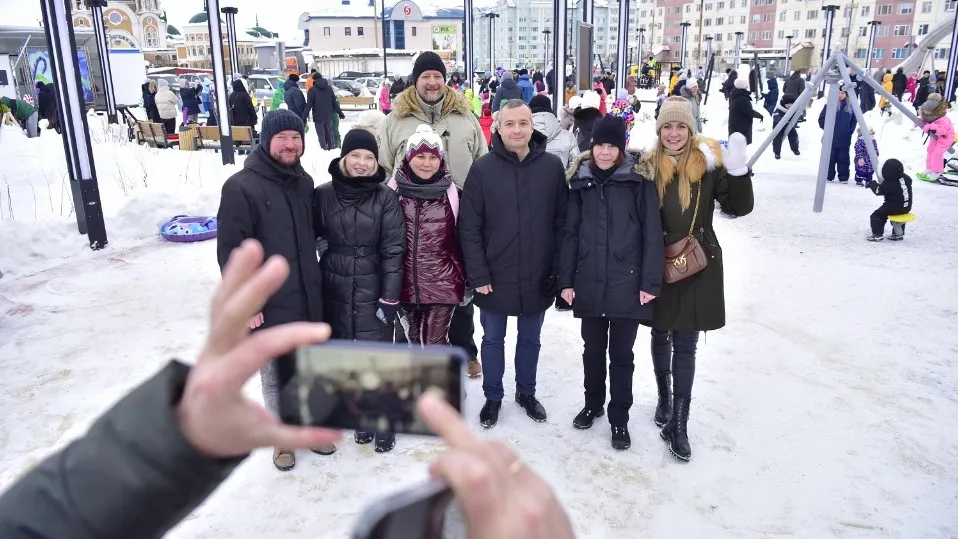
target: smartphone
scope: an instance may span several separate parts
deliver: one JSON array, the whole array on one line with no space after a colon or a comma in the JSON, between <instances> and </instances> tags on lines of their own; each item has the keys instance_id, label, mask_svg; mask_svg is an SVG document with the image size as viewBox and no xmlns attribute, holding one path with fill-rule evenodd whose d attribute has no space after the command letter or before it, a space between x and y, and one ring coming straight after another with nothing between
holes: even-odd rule
<instances>
[{"instance_id":1,"label":"smartphone","mask_svg":"<svg viewBox=\"0 0 958 539\"><path fill-rule=\"evenodd\" d=\"M462 409L465 351L457 347L412 347L406 344L376 343L332 340L322 344L302 347L295 352L296 371L291 381L280 392L280 416L285 423L346 430L432 435L430 429L421 421L416 410L416 400L426 391L436 392L460 413Z\"/></svg>"},{"instance_id":2,"label":"smartphone","mask_svg":"<svg viewBox=\"0 0 958 539\"><path fill-rule=\"evenodd\" d=\"M453 497L453 493L446 482L439 480L430 481L390 495L366 507L360 515L352 535L352 539L441 539L443 535L443 527L446 510Z\"/></svg>"}]
</instances>

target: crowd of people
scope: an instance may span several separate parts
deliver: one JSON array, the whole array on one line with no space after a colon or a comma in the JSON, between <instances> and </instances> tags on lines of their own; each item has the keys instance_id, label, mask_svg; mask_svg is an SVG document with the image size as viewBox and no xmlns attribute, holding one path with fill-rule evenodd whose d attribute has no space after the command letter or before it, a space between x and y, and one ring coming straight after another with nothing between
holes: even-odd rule
<instances>
[{"instance_id":1,"label":"crowd of people","mask_svg":"<svg viewBox=\"0 0 958 539\"><path fill-rule=\"evenodd\" d=\"M721 249L712 227L713 204L732 216L750 213L753 202L743 136L733 136L725 153L715 141L701 137L690 101L677 96L664 103L656 125L661 144L646 156L627 151L626 122L614 114L595 117L584 149L560 126L545 95L505 100L497 112L490 148L467 96L448 85L445 65L435 53L422 53L415 63L411 85L390 100L391 110L377 129L352 129L345 134L340 156L328 165L332 181L315 188L300 163L306 124L292 108L266 114L259 147L224 185L219 214L218 259L224 269L231 252L249 238L260 240L267 254L287 258L292 276L249 324L257 331L298 320L328 322L334 339L460 346L469 354L468 376L481 377L485 402L478 416L481 427L494 428L503 414L506 329L510 317L517 321L515 401L532 421L545 422L548 413L536 393L541 334L547 311L559 301L582 321L585 406L571 423L582 430L605 412L606 351L609 358L611 446L626 450L631 444L628 423L632 399L633 346L640 324L650 327L659 402L653 416L673 454L686 461L692 456L687 431L698 332L725 326ZM280 390L296 375L291 354L262 369L264 400L274 411ZM397 444L394 432L355 432L356 443L375 443L376 452L387 452ZM291 448L275 447L273 464L284 470L296 465ZM480 346L475 346L474 308L479 308ZM316 453L330 454L336 446L314 446ZM699 255L699 267L688 261Z\"/></svg>"}]
</instances>

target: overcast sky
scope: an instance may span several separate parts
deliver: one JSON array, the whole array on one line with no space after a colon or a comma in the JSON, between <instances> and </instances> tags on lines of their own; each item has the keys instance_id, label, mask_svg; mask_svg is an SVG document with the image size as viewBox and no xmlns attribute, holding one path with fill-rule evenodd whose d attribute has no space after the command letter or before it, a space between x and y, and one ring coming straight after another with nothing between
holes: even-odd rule
<instances>
[{"instance_id":1,"label":"overcast sky","mask_svg":"<svg viewBox=\"0 0 958 539\"><path fill-rule=\"evenodd\" d=\"M232 6L238 8L237 27L240 29L254 26L257 14L261 26L271 31L279 33L281 37L299 39L302 33L297 29L298 18L305 10L303 6L313 3L285 2L281 1L265 2L261 0L221 0L221 7ZM39 3L35 0L0 0L0 24L13 25L36 26L41 18ZM161 0L162 7L167 11L168 23L181 29L191 17L202 10L203 0ZM421 0L421 4L450 7L463 6L462 0ZM476 7L492 5L495 0L473 0ZM397 0L386 0L387 5L394 5ZM319 2L333 2L338 0L319 0ZM378 5L382 0L377 0Z\"/></svg>"}]
</instances>

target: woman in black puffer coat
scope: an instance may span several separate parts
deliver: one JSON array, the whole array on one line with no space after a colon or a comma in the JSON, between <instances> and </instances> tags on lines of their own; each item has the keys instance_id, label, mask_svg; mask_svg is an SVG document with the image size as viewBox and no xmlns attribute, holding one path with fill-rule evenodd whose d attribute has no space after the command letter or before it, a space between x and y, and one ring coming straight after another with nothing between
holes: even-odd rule
<instances>
[{"instance_id":1,"label":"woman in black puffer coat","mask_svg":"<svg viewBox=\"0 0 958 539\"><path fill-rule=\"evenodd\" d=\"M332 160L328 169L333 180L314 189L314 230L318 244L329 243L320 259L324 309L323 320L331 326L333 338L339 339L393 342L394 325L402 286L402 268L406 242L404 217L396 193L385 185L385 171L377 165L378 151L375 136L363 129L353 129L344 136L341 157ZM395 443L395 436L387 433L376 433L376 452L390 451ZM372 432L356 431L356 443L366 444L373 440Z\"/></svg>"}]
</instances>

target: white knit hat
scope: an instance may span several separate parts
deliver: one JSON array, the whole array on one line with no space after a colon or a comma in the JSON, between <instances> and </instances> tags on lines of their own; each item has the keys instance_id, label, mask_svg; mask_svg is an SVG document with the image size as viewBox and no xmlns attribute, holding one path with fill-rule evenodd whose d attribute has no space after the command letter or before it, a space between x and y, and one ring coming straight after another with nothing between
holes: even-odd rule
<instances>
[{"instance_id":1,"label":"white knit hat","mask_svg":"<svg viewBox=\"0 0 958 539\"><path fill-rule=\"evenodd\" d=\"M439 135L429 125L421 124L417 128L415 133L410 136L407 140L405 148L405 156L406 160L410 160L420 153L431 153L443 161L444 153L442 141Z\"/></svg>"},{"instance_id":2,"label":"white knit hat","mask_svg":"<svg viewBox=\"0 0 958 539\"><path fill-rule=\"evenodd\" d=\"M582 99L579 95L573 95L569 100L568 106L573 110L581 105Z\"/></svg>"},{"instance_id":3,"label":"white knit hat","mask_svg":"<svg viewBox=\"0 0 958 539\"><path fill-rule=\"evenodd\" d=\"M733 84L735 88L745 90L749 89L749 78L750 68L748 64L741 64L737 70L737 77Z\"/></svg>"},{"instance_id":4,"label":"white knit hat","mask_svg":"<svg viewBox=\"0 0 958 539\"><path fill-rule=\"evenodd\" d=\"M580 106L583 109L592 108L599 109L600 105L600 97L598 93L592 90L586 90L583 94Z\"/></svg>"},{"instance_id":5,"label":"white knit hat","mask_svg":"<svg viewBox=\"0 0 958 539\"><path fill-rule=\"evenodd\" d=\"M686 83L686 87L691 89L694 88L698 88L698 83L697 79L693 78L689 78Z\"/></svg>"}]
</instances>

